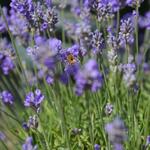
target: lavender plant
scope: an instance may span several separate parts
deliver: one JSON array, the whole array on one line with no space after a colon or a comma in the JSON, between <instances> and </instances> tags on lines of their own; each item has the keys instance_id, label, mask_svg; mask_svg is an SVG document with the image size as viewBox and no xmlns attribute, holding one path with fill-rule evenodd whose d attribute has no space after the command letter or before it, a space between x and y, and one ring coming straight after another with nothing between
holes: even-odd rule
<instances>
[{"instance_id":1,"label":"lavender plant","mask_svg":"<svg viewBox=\"0 0 150 150\"><path fill-rule=\"evenodd\" d=\"M111 150L148 150L150 143L150 104L149 102L150 80L149 76L150 72L149 56L150 44L150 11L142 15L140 9L145 0L74 0L70 1L48 0L39 1L33 0L11 0L9 9L0 5L0 120L0 149L3 150L60 150ZM126 8L131 11L126 13Z\"/></svg>"}]
</instances>

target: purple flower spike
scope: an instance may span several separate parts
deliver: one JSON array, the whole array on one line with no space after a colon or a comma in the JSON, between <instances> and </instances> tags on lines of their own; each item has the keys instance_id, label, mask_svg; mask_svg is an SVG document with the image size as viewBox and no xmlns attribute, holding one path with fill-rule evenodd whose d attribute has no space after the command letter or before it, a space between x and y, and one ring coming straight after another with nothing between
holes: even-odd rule
<instances>
[{"instance_id":1,"label":"purple flower spike","mask_svg":"<svg viewBox=\"0 0 150 150\"><path fill-rule=\"evenodd\" d=\"M14 98L10 92L8 91L2 91L4 92L0 93L0 98L2 99L3 103L8 104L13 104Z\"/></svg>"},{"instance_id":2,"label":"purple flower spike","mask_svg":"<svg viewBox=\"0 0 150 150\"><path fill-rule=\"evenodd\" d=\"M10 71L14 69L15 66L13 61L12 60L9 56L6 56L3 60L2 64L1 65L2 70L5 75L8 75Z\"/></svg>"},{"instance_id":3,"label":"purple flower spike","mask_svg":"<svg viewBox=\"0 0 150 150\"><path fill-rule=\"evenodd\" d=\"M134 30L133 24L131 18L127 18L129 19L121 20L120 30L119 35L119 42L120 46L124 47L126 44L132 44L134 42L134 38L133 34Z\"/></svg>"},{"instance_id":4,"label":"purple flower spike","mask_svg":"<svg viewBox=\"0 0 150 150\"><path fill-rule=\"evenodd\" d=\"M149 145L150 143L150 134L148 137L147 135L146 144L147 145Z\"/></svg>"},{"instance_id":5,"label":"purple flower spike","mask_svg":"<svg viewBox=\"0 0 150 150\"><path fill-rule=\"evenodd\" d=\"M47 74L46 80L47 84L51 85L52 83L53 85L54 79L52 76L48 75Z\"/></svg>"},{"instance_id":6,"label":"purple flower spike","mask_svg":"<svg viewBox=\"0 0 150 150\"><path fill-rule=\"evenodd\" d=\"M100 150L100 145L99 144L95 144L94 146L94 150Z\"/></svg>"},{"instance_id":7,"label":"purple flower spike","mask_svg":"<svg viewBox=\"0 0 150 150\"><path fill-rule=\"evenodd\" d=\"M3 140L1 141L5 140L6 136L5 135L1 130L0 132L0 140Z\"/></svg>"},{"instance_id":8,"label":"purple flower spike","mask_svg":"<svg viewBox=\"0 0 150 150\"><path fill-rule=\"evenodd\" d=\"M39 89L37 89L33 92L29 92L26 96L26 98L24 102L24 105L27 107L34 106L32 107L38 108L43 100L44 100L44 96Z\"/></svg>"},{"instance_id":9,"label":"purple flower spike","mask_svg":"<svg viewBox=\"0 0 150 150\"><path fill-rule=\"evenodd\" d=\"M111 143L113 144L114 150L123 150L122 143L123 145L123 143L126 139L127 138L126 133L126 129L123 121L119 118L115 118L115 120L113 122L106 124L105 129L108 135L108 137Z\"/></svg>"},{"instance_id":10,"label":"purple flower spike","mask_svg":"<svg viewBox=\"0 0 150 150\"><path fill-rule=\"evenodd\" d=\"M32 137L28 137L25 142L22 146L22 150L37 150L37 146L34 146L32 145L33 141Z\"/></svg>"},{"instance_id":11,"label":"purple flower spike","mask_svg":"<svg viewBox=\"0 0 150 150\"><path fill-rule=\"evenodd\" d=\"M95 92L101 88L103 80L102 77L101 73L99 71L98 66L95 60L90 60L84 65L83 69L80 69L77 73L75 77L76 83L75 91L77 95L81 95L82 94L84 90L89 89L93 92Z\"/></svg>"}]
</instances>

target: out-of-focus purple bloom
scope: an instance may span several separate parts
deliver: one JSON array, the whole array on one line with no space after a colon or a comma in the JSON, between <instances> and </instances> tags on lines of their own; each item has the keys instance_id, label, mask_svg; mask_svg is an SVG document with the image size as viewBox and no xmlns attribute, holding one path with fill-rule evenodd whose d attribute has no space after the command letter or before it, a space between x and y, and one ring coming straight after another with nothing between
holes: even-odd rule
<instances>
[{"instance_id":1,"label":"out-of-focus purple bloom","mask_svg":"<svg viewBox=\"0 0 150 150\"><path fill-rule=\"evenodd\" d=\"M6 136L5 135L1 130L0 132L0 140L3 140L1 141L5 140Z\"/></svg>"},{"instance_id":2,"label":"out-of-focus purple bloom","mask_svg":"<svg viewBox=\"0 0 150 150\"><path fill-rule=\"evenodd\" d=\"M2 15L0 15L0 32L2 33L6 31L7 30L6 25L6 24ZM4 15L7 20L8 22L9 20L8 19L9 17L7 13L7 9L8 8L4 7L2 9Z\"/></svg>"},{"instance_id":3,"label":"out-of-focus purple bloom","mask_svg":"<svg viewBox=\"0 0 150 150\"><path fill-rule=\"evenodd\" d=\"M109 26L107 30L108 32L108 37L107 41L108 45L110 48L111 49L114 51L117 51L119 48L118 39L117 38L112 31L112 28L110 27Z\"/></svg>"},{"instance_id":4,"label":"out-of-focus purple bloom","mask_svg":"<svg viewBox=\"0 0 150 150\"><path fill-rule=\"evenodd\" d=\"M95 144L94 146L94 150L100 150L100 145L99 144Z\"/></svg>"},{"instance_id":5,"label":"out-of-focus purple bloom","mask_svg":"<svg viewBox=\"0 0 150 150\"><path fill-rule=\"evenodd\" d=\"M35 146L37 145L33 146L33 141L32 137L27 137L25 142L22 146L22 150L37 150L37 146Z\"/></svg>"},{"instance_id":6,"label":"out-of-focus purple bloom","mask_svg":"<svg viewBox=\"0 0 150 150\"><path fill-rule=\"evenodd\" d=\"M75 91L77 95L81 95L82 94L84 90L89 89L93 92L95 92L101 88L103 80L102 77L101 73L99 71L98 66L95 60L90 60L84 65L83 69L80 69L77 73L75 77L76 83Z\"/></svg>"},{"instance_id":7,"label":"out-of-focus purple bloom","mask_svg":"<svg viewBox=\"0 0 150 150\"><path fill-rule=\"evenodd\" d=\"M50 50L56 53L58 53L61 49L62 51L62 44L61 40L55 39L57 38L53 38L49 40L49 46Z\"/></svg>"},{"instance_id":8,"label":"out-of-focus purple bloom","mask_svg":"<svg viewBox=\"0 0 150 150\"><path fill-rule=\"evenodd\" d=\"M113 105L109 103L107 103L105 107L105 113L106 115L110 115L113 111Z\"/></svg>"},{"instance_id":9,"label":"out-of-focus purple bloom","mask_svg":"<svg viewBox=\"0 0 150 150\"><path fill-rule=\"evenodd\" d=\"M121 23L120 28L119 35L118 39L119 37L119 42L120 46L124 46L123 47L127 44L132 44L134 41L134 35L133 37L134 28L131 18L129 18L121 20Z\"/></svg>"},{"instance_id":10,"label":"out-of-focus purple bloom","mask_svg":"<svg viewBox=\"0 0 150 150\"><path fill-rule=\"evenodd\" d=\"M149 30L150 30L150 11L148 11L143 18L143 16L140 16L139 19L139 25L141 28L145 28Z\"/></svg>"},{"instance_id":11,"label":"out-of-focus purple bloom","mask_svg":"<svg viewBox=\"0 0 150 150\"><path fill-rule=\"evenodd\" d=\"M53 85L54 79L51 75L47 75L46 78L46 80L47 84L51 85L52 83Z\"/></svg>"},{"instance_id":12,"label":"out-of-focus purple bloom","mask_svg":"<svg viewBox=\"0 0 150 150\"><path fill-rule=\"evenodd\" d=\"M56 62L57 64L58 59L58 55L62 48L62 42L59 40L55 38L53 38L46 40L46 39L39 36L36 36L35 39L35 44L37 44L33 47L28 47L26 50L28 55L32 56L33 60L35 60L37 64L42 65L44 64L48 69L53 70L55 67Z\"/></svg>"},{"instance_id":13,"label":"out-of-focus purple bloom","mask_svg":"<svg viewBox=\"0 0 150 150\"><path fill-rule=\"evenodd\" d=\"M38 108L43 100L44 100L44 96L41 92L41 90L37 89L33 92L29 92L26 96L24 103L25 106L27 107L31 107L32 106L36 108Z\"/></svg>"},{"instance_id":14,"label":"out-of-focus purple bloom","mask_svg":"<svg viewBox=\"0 0 150 150\"><path fill-rule=\"evenodd\" d=\"M0 42L0 67L5 75L8 75L10 71L12 71L15 67L13 60L11 56L13 51L12 52L12 48L11 46L7 41L6 39L2 39Z\"/></svg>"},{"instance_id":15,"label":"out-of-focus purple bloom","mask_svg":"<svg viewBox=\"0 0 150 150\"><path fill-rule=\"evenodd\" d=\"M51 56L47 58L46 58L44 62L44 65L50 70L54 70L55 66L55 65L57 62L57 57L55 56Z\"/></svg>"},{"instance_id":16,"label":"out-of-focus purple bloom","mask_svg":"<svg viewBox=\"0 0 150 150\"><path fill-rule=\"evenodd\" d=\"M126 139L127 138L126 133L126 129L123 121L119 118L115 118L115 120L113 122L106 124L105 129L108 135L108 137L110 141L113 145L114 146L114 150L123 150L120 148L122 148L121 146Z\"/></svg>"},{"instance_id":17,"label":"out-of-focus purple bloom","mask_svg":"<svg viewBox=\"0 0 150 150\"><path fill-rule=\"evenodd\" d=\"M10 74L8 73L15 68L14 62L12 60L9 56L8 56L4 57L4 58L1 64L0 65L1 68L4 74L6 75Z\"/></svg>"},{"instance_id":18,"label":"out-of-focus purple bloom","mask_svg":"<svg viewBox=\"0 0 150 150\"><path fill-rule=\"evenodd\" d=\"M146 139L146 145L149 145L150 143L150 135L148 135Z\"/></svg>"},{"instance_id":19,"label":"out-of-focus purple bloom","mask_svg":"<svg viewBox=\"0 0 150 150\"><path fill-rule=\"evenodd\" d=\"M140 4L145 0L126 0L126 4L130 6L135 7L137 6L140 7Z\"/></svg>"},{"instance_id":20,"label":"out-of-focus purple bloom","mask_svg":"<svg viewBox=\"0 0 150 150\"><path fill-rule=\"evenodd\" d=\"M10 11L9 24L9 28L13 35L22 36L27 36L28 32L28 26L29 26L27 21L25 17L19 13L15 11L12 9Z\"/></svg>"},{"instance_id":21,"label":"out-of-focus purple bloom","mask_svg":"<svg viewBox=\"0 0 150 150\"><path fill-rule=\"evenodd\" d=\"M121 144L117 144L119 143L115 144L114 143L113 148L115 150L123 150L123 145Z\"/></svg>"},{"instance_id":22,"label":"out-of-focus purple bloom","mask_svg":"<svg viewBox=\"0 0 150 150\"><path fill-rule=\"evenodd\" d=\"M85 20L87 21L83 21L79 23L75 24L71 23L73 24L68 24L66 27L67 32L70 37L76 41L76 43L79 43L81 48L82 47L84 48L79 50L84 50L80 52L83 53L83 55L85 54L85 50L82 49L89 47L90 43L90 36L91 30L91 26L89 22L90 21Z\"/></svg>"},{"instance_id":23,"label":"out-of-focus purple bloom","mask_svg":"<svg viewBox=\"0 0 150 150\"><path fill-rule=\"evenodd\" d=\"M14 100L14 98L12 94L8 91L4 91L0 93L0 98L1 98L3 103L8 104L13 104Z\"/></svg>"},{"instance_id":24,"label":"out-of-focus purple bloom","mask_svg":"<svg viewBox=\"0 0 150 150\"><path fill-rule=\"evenodd\" d=\"M45 4L49 7L52 7L52 0L45 0Z\"/></svg>"},{"instance_id":25,"label":"out-of-focus purple bloom","mask_svg":"<svg viewBox=\"0 0 150 150\"><path fill-rule=\"evenodd\" d=\"M123 64L119 66L119 71L120 69L123 73L123 79L125 83L126 86L129 87L133 85L136 80L136 78L135 74L136 68L135 64L131 63L127 63L129 64Z\"/></svg>"},{"instance_id":26,"label":"out-of-focus purple bloom","mask_svg":"<svg viewBox=\"0 0 150 150\"><path fill-rule=\"evenodd\" d=\"M101 53L104 46L104 40L102 36L102 33L97 30L95 32L91 33L91 37L92 35L91 39L92 37L91 42L92 48L95 54L96 53Z\"/></svg>"},{"instance_id":27,"label":"out-of-focus purple bloom","mask_svg":"<svg viewBox=\"0 0 150 150\"><path fill-rule=\"evenodd\" d=\"M143 69L145 73L149 73L150 71L150 65L148 63L144 63L143 65Z\"/></svg>"},{"instance_id":28,"label":"out-of-focus purple bloom","mask_svg":"<svg viewBox=\"0 0 150 150\"><path fill-rule=\"evenodd\" d=\"M70 77L68 73L67 72L63 72L65 73L62 73L60 77L60 81L64 84L68 84L69 80L69 76Z\"/></svg>"}]
</instances>

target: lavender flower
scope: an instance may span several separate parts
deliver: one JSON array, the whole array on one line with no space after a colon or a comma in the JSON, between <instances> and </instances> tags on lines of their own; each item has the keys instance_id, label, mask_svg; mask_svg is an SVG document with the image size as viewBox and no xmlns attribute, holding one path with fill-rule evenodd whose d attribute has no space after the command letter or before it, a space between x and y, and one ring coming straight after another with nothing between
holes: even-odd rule
<instances>
[{"instance_id":1,"label":"lavender flower","mask_svg":"<svg viewBox=\"0 0 150 150\"><path fill-rule=\"evenodd\" d=\"M146 145L149 145L150 143L150 136L147 136L146 143Z\"/></svg>"},{"instance_id":2,"label":"lavender flower","mask_svg":"<svg viewBox=\"0 0 150 150\"><path fill-rule=\"evenodd\" d=\"M109 103L107 103L105 107L105 114L107 115L111 115L113 111L113 105Z\"/></svg>"},{"instance_id":3,"label":"lavender flower","mask_svg":"<svg viewBox=\"0 0 150 150\"><path fill-rule=\"evenodd\" d=\"M140 4L145 0L126 0L126 4L130 6L135 7L137 6L140 7Z\"/></svg>"},{"instance_id":4,"label":"lavender flower","mask_svg":"<svg viewBox=\"0 0 150 150\"><path fill-rule=\"evenodd\" d=\"M28 121L27 124L28 128L32 128L36 129L38 126L38 120L37 115L33 115L35 116L30 116Z\"/></svg>"},{"instance_id":5,"label":"lavender flower","mask_svg":"<svg viewBox=\"0 0 150 150\"><path fill-rule=\"evenodd\" d=\"M2 70L5 75L8 75L10 71L14 69L15 66L13 61L12 60L9 56L5 56L7 57L4 57L2 63L1 62L0 66Z\"/></svg>"},{"instance_id":6,"label":"lavender flower","mask_svg":"<svg viewBox=\"0 0 150 150\"><path fill-rule=\"evenodd\" d=\"M7 30L6 25L4 21L4 19L2 15L0 15L0 32L2 33L6 31ZM8 17L9 19L7 12L7 8L3 7L2 10L8 22Z\"/></svg>"},{"instance_id":7,"label":"lavender flower","mask_svg":"<svg viewBox=\"0 0 150 150\"><path fill-rule=\"evenodd\" d=\"M39 89L37 89L33 92L29 92L26 96L24 103L25 106L27 107L31 107L32 106L36 108L38 108L43 100L44 100L44 96Z\"/></svg>"},{"instance_id":8,"label":"lavender flower","mask_svg":"<svg viewBox=\"0 0 150 150\"><path fill-rule=\"evenodd\" d=\"M75 91L77 95L81 95L82 94L84 90L89 89L93 92L95 92L101 88L103 80L102 81L102 76L98 69L98 66L95 60L90 60L84 65L83 69L80 69L77 73L75 77L76 83Z\"/></svg>"},{"instance_id":9,"label":"lavender flower","mask_svg":"<svg viewBox=\"0 0 150 150\"><path fill-rule=\"evenodd\" d=\"M119 66L119 69L121 69L123 73L123 79L126 86L129 87L133 85L135 83L136 79L135 73L136 69L136 68L135 64L131 63L127 63L129 64L124 64Z\"/></svg>"},{"instance_id":10,"label":"lavender flower","mask_svg":"<svg viewBox=\"0 0 150 150\"><path fill-rule=\"evenodd\" d=\"M102 33L101 33L97 30L92 33L91 34L92 38L91 42L92 48L94 52L95 53L99 53L100 52L101 53L104 46L104 40L102 36Z\"/></svg>"},{"instance_id":11,"label":"lavender flower","mask_svg":"<svg viewBox=\"0 0 150 150\"><path fill-rule=\"evenodd\" d=\"M96 6L97 17L99 22L102 21L106 21L112 18L113 16L113 10L111 4L111 3L104 2L103 0L101 1L99 1Z\"/></svg>"},{"instance_id":12,"label":"lavender flower","mask_svg":"<svg viewBox=\"0 0 150 150\"><path fill-rule=\"evenodd\" d=\"M34 10L34 6L32 0L11 0L10 6L15 10L21 13L29 20L31 20L32 16L31 18L31 14L32 14Z\"/></svg>"},{"instance_id":13,"label":"lavender flower","mask_svg":"<svg viewBox=\"0 0 150 150\"><path fill-rule=\"evenodd\" d=\"M112 31L112 28L110 27L109 26L107 30L108 32L108 38L107 36L108 40L107 38L107 43L110 49L114 51L117 51L119 48L118 39L117 38Z\"/></svg>"},{"instance_id":14,"label":"lavender flower","mask_svg":"<svg viewBox=\"0 0 150 150\"><path fill-rule=\"evenodd\" d=\"M46 80L47 84L51 85L52 83L53 85L54 79L51 75L47 75L46 78Z\"/></svg>"},{"instance_id":15,"label":"lavender flower","mask_svg":"<svg viewBox=\"0 0 150 150\"><path fill-rule=\"evenodd\" d=\"M9 28L12 34L20 38L21 38L20 43L22 40L26 41L30 39L29 36L29 28L28 30L29 24L27 20L23 15L18 12L17 12L13 9L10 10L9 24Z\"/></svg>"},{"instance_id":16,"label":"lavender flower","mask_svg":"<svg viewBox=\"0 0 150 150\"><path fill-rule=\"evenodd\" d=\"M32 128L33 129L37 129L38 127L38 119L37 115L33 115L35 116L30 116L28 122L26 123L25 121L22 126L26 131L30 131L28 130Z\"/></svg>"},{"instance_id":17,"label":"lavender flower","mask_svg":"<svg viewBox=\"0 0 150 150\"><path fill-rule=\"evenodd\" d=\"M8 104L13 104L14 100L14 98L12 94L8 91L2 91L4 92L0 93L0 98L1 98L3 103Z\"/></svg>"},{"instance_id":18,"label":"lavender flower","mask_svg":"<svg viewBox=\"0 0 150 150\"><path fill-rule=\"evenodd\" d=\"M134 38L133 35L134 29L133 24L131 18L126 18L128 19L121 20L121 22L119 35L118 39L119 37L119 42L120 46L124 46L123 47L128 44L130 44L134 42Z\"/></svg>"},{"instance_id":19,"label":"lavender flower","mask_svg":"<svg viewBox=\"0 0 150 150\"><path fill-rule=\"evenodd\" d=\"M35 61L37 65L38 63L38 66L45 65L47 69L52 70L54 70L56 64L58 60L58 56L60 51L61 51L62 47L62 45L61 41L55 38L47 39L44 38L39 36L35 36L35 46L33 47L28 47L26 50L28 55L30 55L34 61Z\"/></svg>"},{"instance_id":20,"label":"lavender flower","mask_svg":"<svg viewBox=\"0 0 150 150\"><path fill-rule=\"evenodd\" d=\"M94 150L100 150L100 145L99 144L95 144L94 146Z\"/></svg>"},{"instance_id":21,"label":"lavender flower","mask_svg":"<svg viewBox=\"0 0 150 150\"><path fill-rule=\"evenodd\" d=\"M123 122L120 118L115 118L115 120L113 122L106 124L105 129L108 135L108 137L110 141L113 145L114 146L114 150L123 150L122 145L122 144L126 139L127 138L126 134L126 130L125 126Z\"/></svg>"},{"instance_id":22,"label":"lavender flower","mask_svg":"<svg viewBox=\"0 0 150 150\"><path fill-rule=\"evenodd\" d=\"M0 133L0 141L3 140L1 141L5 140L6 136L1 130Z\"/></svg>"},{"instance_id":23,"label":"lavender flower","mask_svg":"<svg viewBox=\"0 0 150 150\"><path fill-rule=\"evenodd\" d=\"M6 39L2 39L0 43L0 67L5 75L8 75L15 67L13 60L11 56L13 52L11 45L8 43Z\"/></svg>"},{"instance_id":24,"label":"lavender flower","mask_svg":"<svg viewBox=\"0 0 150 150\"><path fill-rule=\"evenodd\" d=\"M149 30L150 30L150 11L148 11L143 18L141 15L139 18L139 25L141 28L145 28Z\"/></svg>"},{"instance_id":25,"label":"lavender flower","mask_svg":"<svg viewBox=\"0 0 150 150\"><path fill-rule=\"evenodd\" d=\"M25 142L22 146L22 150L37 150L37 146L33 146L33 141L32 137L27 137Z\"/></svg>"},{"instance_id":26,"label":"lavender flower","mask_svg":"<svg viewBox=\"0 0 150 150\"><path fill-rule=\"evenodd\" d=\"M41 30L44 30L49 29L50 32L53 31L54 27L55 29L55 25L58 21L57 15L54 10L54 9L49 8L47 9L46 10L46 11L43 15L43 21L42 19L43 23L41 25Z\"/></svg>"},{"instance_id":27,"label":"lavender flower","mask_svg":"<svg viewBox=\"0 0 150 150\"><path fill-rule=\"evenodd\" d=\"M79 23L75 24L68 24L66 28L68 34L71 38L75 40L75 42L80 44L80 47L84 47L85 48L89 47L90 43L90 36L91 30L91 26L89 22L90 21L85 20L87 21L83 21ZM82 53L85 54L85 51Z\"/></svg>"}]
</instances>

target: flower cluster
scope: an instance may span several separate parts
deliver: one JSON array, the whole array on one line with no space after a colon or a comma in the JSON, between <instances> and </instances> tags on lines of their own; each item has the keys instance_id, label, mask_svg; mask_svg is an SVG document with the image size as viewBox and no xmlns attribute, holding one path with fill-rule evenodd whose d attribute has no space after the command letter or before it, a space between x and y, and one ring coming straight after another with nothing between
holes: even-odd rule
<instances>
[{"instance_id":1,"label":"flower cluster","mask_svg":"<svg viewBox=\"0 0 150 150\"><path fill-rule=\"evenodd\" d=\"M104 40L102 36L102 33L97 30L92 33L91 34L92 38L91 42L92 48L95 54L96 53L101 53L104 46Z\"/></svg>"},{"instance_id":2,"label":"flower cluster","mask_svg":"<svg viewBox=\"0 0 150 150\"><path fill-rule=\"evenodd\" d=\"M50 7L52 6L46 5L42 5L40 2L36 3L31 0L19 1L21 0L12 0L11 4L10 5L13 9L24 15L30 23L35 29L35 27L37 28L41 31L48 29L49 29L50 32L53 31L54 28L56 23L57 23L57 15L54 10L55 9ZM47 5L47 2L46 3ZM45 9L46 8L48 9Z\"/></svg>"},{"instance_id":3,"label":"flower cluster","mask_svg":"<svg viewBox=\"0 0 150 150\"><path fill-rule=\"evenodd\" d=\"M77 73L75 77L76 83L75 91L77 95L81 95L82 94L84 90L89 89L93 92L95 92L101 88L102 86L103 79L101 73L99 71L98 66L95 60L90 60L84 65L83 69L80 69Z\"/></svg>"},{"instance_id":4,"label":"flower cluster","mask_svg":"<svg viewBox=\"0 0 150 150\"><path fill-rule=\"evenodd\" d=\"M113 10L111 6L111 3L107 3L107 2L100 1L99 3L98 1L98 4L96 8L97 16L97 18L99 22L102 21L107 21L113 17L114 15L113 14Z\"/></svg>"},{"instance_id":5,"label":"flower cluster","mask_svg":"<svg viewBox=\"0 0 150 150\"><path fill-rule=\"evenodd\" d=\"M119 35L119 42L120 46L124 46L128 44L130 44L134 42L134 38L133 34L134 30L133 22L132 22L131 18L129 18L121 20L120 30Z\"/></svg>"},{"instance_id":6,"label":"flower cluster","mask_svg":"<svg viewBox=\"0 0 150 150\"><path fill-rule=\"evenodd\" d=\"M22 146L22 150L37 150L38 149L36 145L34 147L33 145L33 141L32 137L27 137L25 142Z\"/></svg>"},{"instance_id":7,"label":"flower cluster","mask_svg":"<svg viewBox=\"0 0 150 150\"><path fill-rule=\"evenodd\" d=\"M130 6L135 7L137 6L140 7L140 4L145 0L126 0L126 4Z\"/></svg>"},{"instance_id":8,"label":"flower cluster","mask_svg":"<svg viewBox=\"0 0 150 150\"><path fill-rule=\"evenodd\" d=\"M41 103L44 99L44 96L41 92L41 90L37 89L33 92L29 92L26 96L24 103L24 104L26 107L30 107L39 108L39 107Z\"/></svg>"},{"instance_id":9,"label":"flower cluster","mask_svg":"<svg viewBox=\"0 0 150 150\"><path fill-rule=\"evenodd\" d=\"M24 125L22 125L25 130L27 131L32 128L35 129L37 129L38 125L38 120L37 115L33 115L35 116L30 116L28 121L26 124L26 122L22 124Z\"/></svg>"},{"instance_id":10,"label":"flower cluster","mask_svg":"<svg viewBox=\"0 0 150 150\"><path fill-rule=\"evenodd\" d=\"M108 135L108 137L110 141L113 145L114 146L114 150L123 150L123 148L122 144L126 139L127 138L126 134L126 130L125 126L123 122L120 118L115 118L115 120L113 122L106 124L105 129Z\"/></svg>"},{"instance_id":11,"label":"flower cluster","mask_svg":"<svg viewBox=\"0 0 150 150\"><path fill-rule=\"evenodd\" d=\"M149 11L144 15L146 16L140 16L139 19L139 24L141 28L145 28L149 30L150 30L150 11Z\"/></svg>"},{"instance_id":12,"label":"flower cluster","mask_svg":"<svg viewBox=\"0 0 150 150\"><path fill-rule=\"evenodd\" d=\"M0 43L0 67L1 69L4 74L4 75L8 75L10 71L12 71L15 67L13 60L11 56L12 50L10 43L9 45L6 39L2 39Z\"/></svg>"},{"instance_id":13,"label":"flower cluster","mask_svg":"<svg viewBox=\"0 0 150 150\"><path fill-rule=\"evenodd\" d=\"M129 64L121 64L119 67L119 71L120 69L123 73L123 79L126 86L128 87L132 86L135 82L136 81L136 77L135 72L136 72L136 68L135 64L131 63L127 63Z\"/></svg>"},{"instance_id":14,"label":"flower cluster","mask_svg":"<svg viewBox=\"0 0 150 150\"><path fill-rule=\"evenodd\" d=\"M0 93L0 99L2 99L2 102L5 104L13 104L14 100L14 98L12 94L8 91L4 91Z\"/></svg>"}]
</instances>

